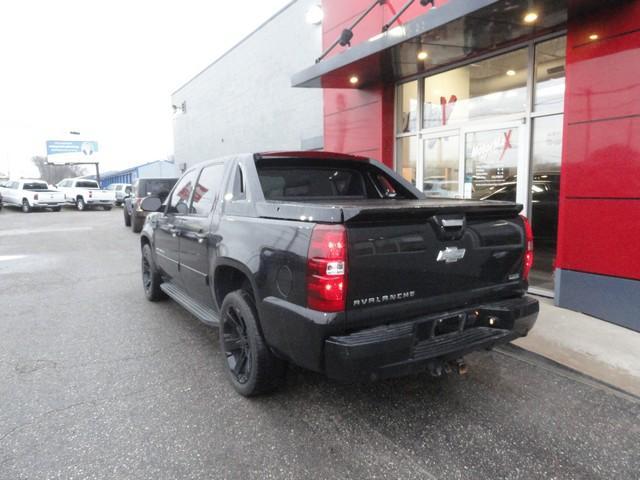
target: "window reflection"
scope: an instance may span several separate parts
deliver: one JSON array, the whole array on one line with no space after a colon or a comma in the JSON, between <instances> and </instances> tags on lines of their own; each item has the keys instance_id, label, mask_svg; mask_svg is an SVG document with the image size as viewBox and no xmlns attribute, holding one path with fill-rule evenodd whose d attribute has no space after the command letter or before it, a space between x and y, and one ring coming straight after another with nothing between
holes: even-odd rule
<instances>
[{"instance_id":1,"label":"window reflection","mask_svg":"<svg viewBox=\"0 0 640 480\"><path fill-rule=\"evenodd\" d=\"M563 108L565 85L566 39L565 36L537 44L535 50L535 69L536 79L534 95L534 110L539 111L560 110Z\"/></svg>"},{"instance_id":2,"label":"window reflection","mask_svg":"<svg viewBox=\"0 0 640 480\"><path fill-rule=\"evenodd\" d=\"M410 137L397 138L397 145L398 149L397 156L397 164L398 172L408 181L415 185L416 183L416 170L417 148L417 139L414 135Z\"/></svg>"},{"instance_id":3,"label":"window reflection","mask_svg":"<svg viewBox=\"0 0 640 480\"><path fill-rule=\"evenodd\" d=\"M423 191L427 196L448 197L453 197L458 196L459 190L459 181L458 177L459 167L459 148L460 142L458 134L434 138L429 138L424 141L424 168Z\"/></svg>"},{"instance_id":4,"label":"window reflection","mask_svg":"<svg viewBox=\"0 0 640 480\"><path fill-rule=\"evenodd\" d=\"M464 194L465 198L484 199L489 199L502 188L513 185L515 193L515 187L517 171L519 142L518 127L466 133L465 158L465 175Z\"/></svg>"},{"instance_id":5,"label":"window reflection","mask_svg":"<svg viewBox=\"0 0 640 480\"><path fill-rule=\"evenodd\" d=\"M476 62L460 68L429 77L424 80L425 93L424 108L424 127L428 128L461 123L468 121L486 119L490 117L522 112L526 110L527 48L482 61Z\"/></svg>"},{"instance_id":6,"label":"window reflection","mask_svg":"<svg viewBox=\"0 0 640 480\"><path fill-rule=\"evenodd\" d=\"M418 112L418 86L417 81L407 83L403 84L398 87L398 93L397 97L398 103L397 109L398 117L396 122L397 126L397 132L401 133L416 132L418 128L417 120Z\"/></svg>"}]
</instances>

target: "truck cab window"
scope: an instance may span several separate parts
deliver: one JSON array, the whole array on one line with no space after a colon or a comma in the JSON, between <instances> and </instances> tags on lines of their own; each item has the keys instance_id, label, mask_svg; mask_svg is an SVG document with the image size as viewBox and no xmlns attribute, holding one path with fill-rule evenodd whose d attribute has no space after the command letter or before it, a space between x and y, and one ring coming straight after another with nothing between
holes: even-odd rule
<instances>
[{"instance_id":1,"label":"truck cab window","mask_svg":"<svg viewBox=\"0 0 640 480\"><path fill-rule=\"evenodd\" d=\"M192 205L189 211L191 214L199 216L208 216L217 202L219 196L221 183L224 172L224 164L209 165L203 169L196 185L192 201Z\"/></svg>"},{"instance_id":2,"label":"truck cab window","mask_svg":"<svg viewBox=\"0 0 640 480\"><path fill-rule=\"evenodd\" d=\"M196 179L196 170L186 173L180 180L173 191L169 205L168 212L171 213L177 213L181 215L187 214L189 210L188 206L191 195L193 191Z\"/></svg>"}]
</instances>

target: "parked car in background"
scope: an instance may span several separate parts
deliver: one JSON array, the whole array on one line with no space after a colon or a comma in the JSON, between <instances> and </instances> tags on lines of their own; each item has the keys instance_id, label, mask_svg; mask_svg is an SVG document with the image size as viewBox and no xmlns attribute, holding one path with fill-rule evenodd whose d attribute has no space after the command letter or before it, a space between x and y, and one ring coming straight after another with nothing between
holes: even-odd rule
<instances>
[{"instance_id":1,"label":"parked car in background","mask_svg":"<svg viewBox=\"0 0 640 480\"><path fill-rule=\"evenodd\" d=\"M62 206L66 203L65 194L50 187L45 181L41 180L20 179L6 182L0 187L0 192L2 196L2 203L5 205L11 205L21 208L23 212L27 213L35 209L50 209L54 211L60 211Z\"/></svg>"},{"instance_id":2,"label":"parked car in background","mask_svg":"<svg viewBox=\"0 0 640 480\"><path fill-rule=\"evenodd\" d=\"M536 244L556 244L558 232L558 211L560 179L560 174L556 172L538 173L533 175L533 180L531 184L531 224L536 237ZM516 180L513 176L503 184L495 188L493 192L483 197L482 200L516 201Z\"/></svg>"},{"instance_id":3,"label":"parked car in background","mask_svg":"<svg viewBox=\"0 0 640 480\"><path fill-rule=\"evenodd\" d=\"M130 196L125 199L123 213L125 226L130 226L133 232L138 233L142 230L147 213L140 208L140 204L143 199L149 196L156 196L164 201L177 181L177 178L140 178L134 182Z\"/></svg>"},{"instance_id":4,"label":"parked car in background","mask_svg":"<svg viewBox=\"0 0 640 480\"><path fill-rule=\"evenodd\" d=\"M99 206L106 210L111 210L115 202L115 197L114 192L101 189L97 181L88 179L76 178L64 179L57 184L57 188L65 194L68 202L76 206L79 211L83 211L91 207Z\"/></svg>"},{"instance_id":5,"label":"parked car in background","mask_svg":"<svg viewBox=\"0 0 640 480\"><path fill-rule=\"evenodd\" d=\"M123 205L125 198L131 194L132 188L131 184L118 183L114 183L107 186L107 190L114 192L115 198L115 205L119 206Z\"/></svg>"},{"instance_id":6,"label":"parked car in background","mask_svg":"<svg viewBox=\"0 0 640 480\"><path fill-rule=\"evenodd\" d=\"M539 301L526 295L533 258L533 238L528 220L519 214L522 206L512 202L428 198L390 168L368 158L324 152L284 152L240 155L200 163L185 172L166 201L149 196L142 201L141 209L151 211L141 235L142 281L147 300L156 301L167 295L206 324L218 326L222 361L232 385L242 395L256 395L281 385L287 361L343 381L378 379L425 371L437 377L450 370L465 373L464 355L508 342L527 334L537 320Z\"/></svg>"}]
</instances>

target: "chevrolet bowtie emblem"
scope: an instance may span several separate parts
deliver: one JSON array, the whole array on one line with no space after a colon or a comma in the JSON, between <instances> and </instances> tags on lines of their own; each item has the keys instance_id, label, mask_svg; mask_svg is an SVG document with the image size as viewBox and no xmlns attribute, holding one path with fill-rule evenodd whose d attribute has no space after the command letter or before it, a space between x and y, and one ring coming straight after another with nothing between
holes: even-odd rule
<instances>
[{"instance_id":1,"label":"chevrolet bowtie emblem","mask_svg":"<svg viewBox=\"0 0 640 480\"><path fill-rule=\"evenodd\" d=\"M440 262L444 261L446 263L452 263L456 262L464 257L467 249L459 249L456 247L446 247L445 249L438 252L437 261Z\"/></svg>"}]
</instances>

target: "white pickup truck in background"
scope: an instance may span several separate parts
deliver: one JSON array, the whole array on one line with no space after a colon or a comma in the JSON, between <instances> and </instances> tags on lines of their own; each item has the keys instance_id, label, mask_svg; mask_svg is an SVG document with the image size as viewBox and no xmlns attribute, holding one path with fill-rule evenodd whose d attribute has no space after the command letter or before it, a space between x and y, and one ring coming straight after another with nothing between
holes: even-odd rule
<instances>
[{"instance_id":1,"label":"white pickup truck in background","mask_svg":"<svg viewBox=\"0 0 640 480\"><path fill-rule=\"evenodd\" d=\"M101 189L97 181L79 178L72 178L68 179L64 179L58 183L56 187L66 195L67 201L75 205L80 212L90 207L100 206L105 210L111 210L115 202L115 195L113 191L105 190Z\"/></svg>"},{"instance_id":2,"label":"white pickup truck in background","mask_svg":"<svg viewBox=\"0 0 640 480\"><path fill-rule=\"evenodd\" d=\"M11 205L19 207L26 213L30 212L34 209L41 209L48 208L54 211L60 211L62 206L66 203L65 194L55 189L51 189L45 181L41 180L19 179L21 180L8 181L0 185L0 193L2 197L4 205Z\"/></svg>"}]
</instances>

